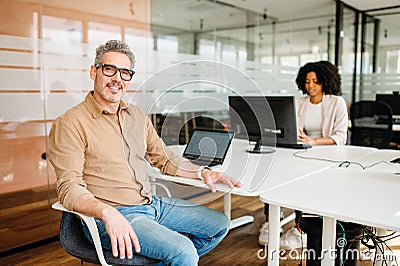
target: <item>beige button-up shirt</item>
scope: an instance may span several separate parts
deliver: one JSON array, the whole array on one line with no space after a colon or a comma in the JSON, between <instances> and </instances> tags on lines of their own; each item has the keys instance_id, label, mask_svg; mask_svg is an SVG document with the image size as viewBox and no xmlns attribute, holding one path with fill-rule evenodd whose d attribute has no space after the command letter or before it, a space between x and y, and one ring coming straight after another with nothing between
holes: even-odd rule
<instances>
[{"instance_id":1,"label":"beige button-up shirt","mask_svg":"<svg viewBox=\"0 0 400 266\"><path fill-rule=\"evenodd\" d=\"M48 151L49 159L55 170L57 178L57 194L62 204L68 209L72 210L75 202L82 195L90 193L100 200L113 206L139 205L151 202L151 189L146 170L146 160L166 174L175 175L178 166L184 159L167 149L164 143L158 136L152 124L146 115L137 107L121 101L119 110L117 114L109 114L98 105L90 92L86 97L85 101L69 110L55 121L49 135Z\"/></svg>"}]
</instances>

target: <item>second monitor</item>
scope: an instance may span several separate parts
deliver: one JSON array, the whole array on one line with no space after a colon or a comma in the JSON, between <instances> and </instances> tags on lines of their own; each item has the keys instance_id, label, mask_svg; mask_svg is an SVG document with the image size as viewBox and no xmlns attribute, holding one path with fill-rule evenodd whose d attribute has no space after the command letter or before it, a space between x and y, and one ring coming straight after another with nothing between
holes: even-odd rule
<instances>
[{"instance_id":1,"label":"second monitor","mask_svg":"<svg viewBox=\"0 0 400 266\"><path fill-rule=\"evenodd\" d=\"M230 115L231 125L231 130L235 131L237 137L242 138L249 139L249 141L256 141L256 144L252 152L263 152L261 145L272 147L276 146L280 147L297 148L309 148L305 144L296 142L298 141L296 117L295 96L229 96ZM273 151L273 149L267 147L266 151Z\"/></svg>"},{"instance_id":2,"label":"second monitor","mask_svg":"<svg viewBox=\"0 0 400 266\"><path fill-rule=\"evenodd\" d=\"M376 101L378 101L383 102L387 104L391 107L393 115L393 124L400 124L400 94L397 92L393 92L393 94L376 94Z\"/></svg>"}]
</instances>

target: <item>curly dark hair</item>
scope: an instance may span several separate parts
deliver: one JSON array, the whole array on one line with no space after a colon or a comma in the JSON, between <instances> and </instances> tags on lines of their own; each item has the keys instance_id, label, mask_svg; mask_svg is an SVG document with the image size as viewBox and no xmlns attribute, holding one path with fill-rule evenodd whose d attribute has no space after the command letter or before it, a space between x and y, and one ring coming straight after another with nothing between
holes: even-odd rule
<instances>
[{"instance_id":1,"label":"curly dark hair","mask_svg":"<svg viewBox=\"0 0 400 266\"><path fill-rule=\"evenodd\" d=\"M306 64L299 69L297 76L295 81L298 87L304 94L308 94L305 85L306 81L306 77L309 72L315 72L318 80L322 85L322 89L325 94L341 95L341 77L338 71L337 67L328 61L320 61L318 62L311 62Z\"/></svg>"}]
</instances>

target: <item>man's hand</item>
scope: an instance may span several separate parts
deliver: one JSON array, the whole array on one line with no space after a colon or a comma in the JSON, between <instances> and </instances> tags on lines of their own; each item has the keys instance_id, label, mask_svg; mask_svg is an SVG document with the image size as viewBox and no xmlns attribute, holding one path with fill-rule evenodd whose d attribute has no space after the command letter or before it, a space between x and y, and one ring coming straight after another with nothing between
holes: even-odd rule
<instances>
[{"instance_id":1,"label":"man's hand","mask_svg":"<svg viewBox=\"0 0 400 266\"><path fill-rule=\"evenodd\" d=\"M132 243L133 243L136 252L140 252L140 247L138 239L130 223L119 213L117 209L96 199L92 194L84 194L77 199L74 205L74 210L93 217L98 218L103 220L107 232L110 237L113 255L117 257L119 253L121 259L125 259L125 255L129 258L133 258Z\"/></svg>"},{"instance_id":2,"label":"man's hand","mask_svg":"<svg viewBox=\"0 0 400 266\"><path fill-rule=\"evenodd\" d=\"M126 253L127 258L131 259L133 257L132 244L133 243L136 252L140 252L140 248L139 241L130 223L113 207L110 207L103 210L102 215L102 220L104 221L106 229L110 237L112 249L113 256L118 257L118 253L121 259L124 259Z\"/></svg>"},{"instance_id":3,"label":"man's hand","mask_svg":"<svg viewBox=\"0 0 400 266\"><path fill-rule=\"evenodd\" d=\"M212 192L216 192L215 183L223 183L227 184L230 188L238 187L239 188L243 186L240 182L237 181L233 178L221 172L214 171L210 169L204 168L201 173L205 183L209 186Z\"/></svg>"}]
</instances>

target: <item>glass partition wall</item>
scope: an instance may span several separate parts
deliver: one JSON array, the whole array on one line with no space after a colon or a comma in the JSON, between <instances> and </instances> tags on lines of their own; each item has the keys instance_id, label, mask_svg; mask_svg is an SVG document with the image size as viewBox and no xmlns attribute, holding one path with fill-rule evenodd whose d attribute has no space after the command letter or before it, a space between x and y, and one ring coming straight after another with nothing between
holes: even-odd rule
<instances>
[{"instance_id":1,"label":"glass partition wall","mask_svg":"<svg viewBox=\"0 0 400 266\"><path fill-rule=\"evenodd\" d=\"M375 94L389 94L400 91L400 34L398 24L400 17L400 5L390 7L384 7L367 10L363 13L361 28L362 26L364 36L362 44L361 57L362 60L359 75L361 80L359 89L356 93L359 95L359 99L375 100Z\"/></svg>"},{"instance_id":2,"label":"glass partition wall","mask_svg":"<svg viewBox=\"0 0 400 266\"><path fill-rule=\"evenodd\" d=\"M0 93L0 207L1 214L0 225L0 253L8 250L56 235L57 231L55 218L49 213L49 203L55 196L54 183L55 179L53 174L48 169L45 153L47 129L49 125L45 115L44 102L44 85L42 46L39 41L39 29L40 9L38 3L30 3L19 1L2 1L0 3L5 13L3 22L0 26L0 74L1 78Z\"/></svg>"},{"instance_id":3,"label":"glass partition wall","mask_svg":"<svg viewBox=\"0 0 400 266\"><path fill-rule=\"evenodd\" d=\"M89 77L89 70L93 62L95 48L99 43L112 38L130 41L135 40L133 48L140 51L141 76L145 76L146 65L145 55L147 50L146 43L150 35L150 2L145 0L141 1L120 1L118 5L110 1L74 1L30 0L0 0L4 18L0 26L0 75L2 81L0 87L0 249L0 257L28 244L58 236L59 224L61 212L51 210L51 204L57 200L55 188L55 176L54 171L46 159L46 140L53 121L70 107L82 101L93 85ZM133 93L135 85L130 89L129 94Z\"/></svg>"},{"instance_id":4,"label":"glass partition wall","mask_svg":"<svg viewBox=\"0 0 400 266\"><path fill-rule=\"evenodd\" d=\"M136 55L136 73L124 100L138 105L152 116L155 127L160 131L167 114L172 120L173 130L166 130L165 141L173 143L185 143L193 126L220 128L229 127L227 96L231 94L284 94L299 95L294 82L298 67L310 61L323 60L335 61L337 50L336 34L337 20L335 1L321 1L321 6L313 6L313 15L299 10L289 15L279 15L264 6L263 0L248 7L244 1L180 0L120 0L117 4L113 1L0 0L4 15L0 30L0 153L0 254L31 243L57 236L60 213L50 209L51 204L56 201L54 172L46 159L46 139L54 119L74 105L82 101L93 85L89 77L89 69L93 62L94 50L97 45L111 38L122 39L130 44ZM399 85L400 60L398 35L386 18L396 15L376 11L366 12L368 16L364 30L355 31L361 20L353 9L345 9L340 19L343 26L343 33L338 37L343 38L340 67L343 74L345 99L350 102L352 98L354 79L357 85L357 96L366 86L366 73L373 75L385 73L394 87ZM216 83L166 87L171 81L190 75L180 68L171 75L159 75L182 62L209 60L242 74L257 85L255 90L237 81L235 91ZM221 106L210 111L203 110L210 98L217 99ZM192 99L207 99L196 104L175 108L177 101L184 102ZM149 78L161 76L159 81L147 86ZM370 18L379 13L380 27ZM380 42L378 47L375 32L379 32ZM364 48L359 47L364 33ZM236 76L232 75L226 78L235 81ZM364 83L358 86L361 75ZM380 81L373 78L375 86Z\"/></svg>"},{"instance_id":5,"label":"glass partition wall","mask_svg":"<svg viewBox=\"0 0 400 266\"><path fill-rule=\"evenodd\" d=\"M271 13L262 1L255 2L250 6L233 1L171 1L153 0L151 4L152 8L151 16L154 47L160 54L164 53L171 57L178 49L178 54L169 62L201 59L221 62L235 68L249 76L258 86L257 91L244 87L235 88L235 92L241 95L248 94L281 94L300 95L294 81L299 66L311 61L332 59L334 54L335 12L335 3L324 4L326 8L318 14L289 15L278 18ZM229 124L229 119L227 103L226 108L217 116L222 119L221 124ZM190 101L189 97L205 95L200 93L183 93L177 97ZM177 93L171 91L167 93ZM214 95L219 93L215 91Z\"/></svg>"}]
</instances>

